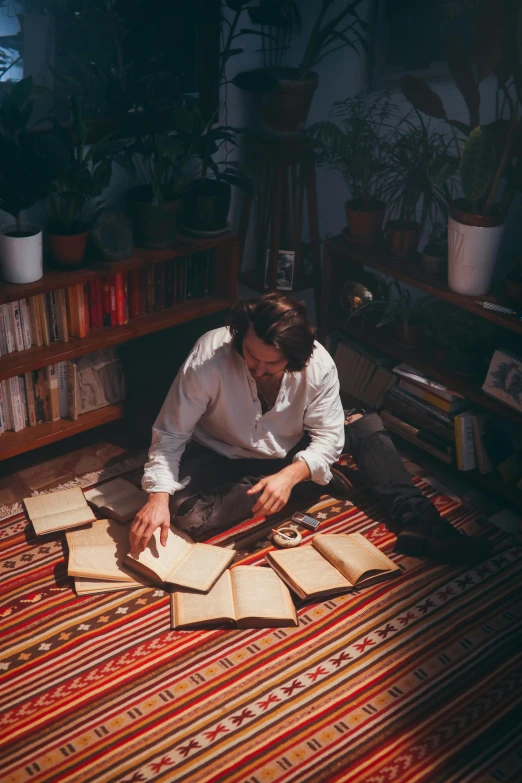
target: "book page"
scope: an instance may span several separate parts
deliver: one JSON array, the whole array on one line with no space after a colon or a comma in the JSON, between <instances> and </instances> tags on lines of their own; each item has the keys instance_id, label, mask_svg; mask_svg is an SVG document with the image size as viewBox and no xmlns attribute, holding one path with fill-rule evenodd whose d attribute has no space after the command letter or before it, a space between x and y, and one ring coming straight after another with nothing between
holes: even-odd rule
<instances>
[{"instance_id":1,"label":"book page","mask_svg":"<svg viewBox=\"0 0 522 783\"><path fill-rule=\"evenodd\" d=\"M107 514L121 522L127 522L133 520L135 516L145 503L147 499L147 495L144 491L139 489L129 482L121 478L117 478L91 490L86 491L84 495L87 501L91 503L96 507L105 510Z\"/></svg>"},{"instance_id":2,"label":"book page","mask_svg":"<svg viewBox=\"0 0 522 783\"><path fill-rule=\"evenodd\" d=\"M311 545L306 545L295 548L275 551L267 553L267 560L276 567L277 572L285 578L302 598L349 588L354 585L349 581Z\"/></svg>"},{"instance_id":3,"label":"book page","mask_svg":"<svg viewBox=\"0 0 522 783\"><path fill-rule=\"evenodd\" d=\"M292 621L297 624L296 612L287 587L272 569L258 566L238 566L230 570L236 615L238 622L242 620L267 620L274 621L274 625L278 625L278 621Z\"/></svg>"},{"instance_id":4,"label":"book page","mask_svg":"<svg viewBox=\"0 0 522 783\"><path fill-rule=\"evenodd\" d=\"M136 583L135 579L123 565L124 559L129 549L128 532L127 528L113 520L95 520L91 526L65 532L69 550L68 571L68 576L87 577Z\"/></svg>"},{"instance_id":5,"label":"book page","mask_svg":"<svg viewBox=\"0 0 522 783\"><path fill-rule=\"evenodd\" d=\"M87 504L80 487L74 488L23 499L29 517L37 535L87 523L96 519L94 514Z\"/></svg>"},{"instance_id":6,"label":"book page","mask_svg":"<svg viewBox=\"0 0 522 783\"><path fill-rule=\"evenodd\" d=\"M165 581L188 588L203 591L208 591L234 558L236 554L234 550L201 543L196 543L188 550L185 558L175 569L170 571Z\"/></svg>"},{"instance_id":7,"label":"book page","mask_svg":"<svg viewBox=\"0 0 522 783\"><path fill-rule=\"evenodd\" d=\"M235 621L235 614L230 575L230 571L226 570L220 577L208 593L197 593L184 590L174 591L171 596L171 627L176 628L181 626L210 624L213 622L226 620Z\"/></svg>"},{"instance_id":8,"label":"book page","mask_svg":"<svg viewBox=\"0 0 522 783\"><path fill-rule=\"evenodd\" d=\"M126 555L125 562L129 567L150 575L155 575L164 583L169 574L174 571L186 556L193 543L189 536L177 529L171 527L169 531L166 546L162 546L160 539L160 529L155 530L145 550L135 558L130 552ZM124 528L126 532L128 537L128 528Z\"/></svg>"},{"instance_id":9,"label":"book page","mask_svg":"<svg viewBox=\"0 0 522 783\"><path fill-rule=\"evenodd\" d=\"M392 561L360 533L352 534L319 534L313 537L312 545L344 575L348 580L354 584L364 575L370 576L375 572L392 572L400 569Z\"/></svg>"},{"instance_id":10,"label":"book page","mask_svg":"<svg viewBox=\"0 0 522 783\"><path fill-rule=\"evenodd\" d=\"M87 595L113 591L117 590L140 589L155 586L147 582L138 575L135 583L131 583L124 581L107 580L84 577L74 577L74 584L76 595Z\"/></svg>"}]
</instances>

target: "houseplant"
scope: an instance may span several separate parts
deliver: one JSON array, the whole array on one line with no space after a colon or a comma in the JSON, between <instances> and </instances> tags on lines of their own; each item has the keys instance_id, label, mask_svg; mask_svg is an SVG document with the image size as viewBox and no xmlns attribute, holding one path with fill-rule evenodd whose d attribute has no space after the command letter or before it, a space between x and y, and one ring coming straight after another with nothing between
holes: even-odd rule
<instances>
[{"instance_id":1,"label":"houseplant","mask_svg":"<svg viewBox=\"0 0 522 783\"><path fill-rule=\"evenodd\" d=\"M120 145L109 138L102 139L87 148L85 142L86 130L82 108L82 98L78 95L72 95L70 99L72 122L71 128L66 128L55 122L53 126L59 152L57 160L58 168L53 190L49 199L50 222L48 226L48 237L50 250L56 264L65 268L72 268L82 265L88 236L88 212L94 201L110 183L112 171L112 156L120 149Z\"/></svg>"},{"instance_id":2,"label":"houseplant","mask_svg":"<svg viewBox=\"0 0 522 783\"><path fill-rule=\"evenodd\" d=\"M433 129L417 111L417 117L407 114L391 133L387 151L388 171L382 190L383 198L389 210L385 233L392 255L399 258L406 258L415 251L420 237L427 223L432 224L446 217L449 203L451 199L452 179L458 167L458 158L452 154L454 141L437 128Z\"/></svg>"},{"instance_id":3,"label":"houseplant","mask_svg":"<svg viewBox=\"0 0 522 783\"><path fill-rule=\"evenodd\" d=\"M317 123L307 128L306 136L313 144L317 164L339 172L348 186L351 198L345 204L349 235L356 239L374 241L379 237L385 212L385 204L381 198L388 171L388 148L389 122L397 115L397 110L387 94L362 93L334 104L328 120Z\"/></svg>"},{"instance_id":4,"label":"houseplant","mask_svg":"<svg viewBox=\"0 0 522 783\"><path fill-rule=\"evenodd\" d=\"M314 21L300 62L295 67L271 67L255 71L240 73L232 81L238 88L258 92L260 100L261 127L271 132L287 134L296 134L304 128L314 93L318 85L318 76L314 69L325 58L339 49L348 47L359 53L361 48L367 50L368 44L365 35L369 30L369 26L359 15L357 10L362 0L345 1L341 10L334 13L335 0L320 0ZM241 5L234 0L234 5ZM228 0L229 6L233 0Z\"/></svg>"},{"instance_id":5,"label":"houseplant","mask_svg":"<svg viewBox=\"0 0 522 783\"><path fill-rule=\"evenodd\" d=\"M424 271L431 275L440 276L445 269L447 254L447 230L445 225L440 223L433 223L427 244L423 248L421 261Z\"/></svg>"},{"instance_id":6,"label":"houseplant","mask_svg":"<svg viewBox=\"0 0 522 783\"><path fill-rule=\"evenodd\" d=\"M21 213L50 194L56 166L55 148L48 133L29 133L29 125L33 109L31 97L33 86L31 77L27 77L19 82L2 85L2 101L0 105L0 208L13 216L14 222L3 227L0 234L1 276L9 283L28 283L40 279L43 273L42 230L40 226L22 222Z\"/></svg>"},{"instance_id":7,"label":"houseplant","mask_svg":"<svg viewBox=\"0 0 522 783\"><path fill-rule=\"evenodd\" d=\"M460 161L460 177L464 197L453 201L448 228L449 241L448 278L450 288L459 293L476 296L485 294L489 290L509 204L522 183L522 167L519 162L522 151L522 130L519 120L520 101L522 96L521 51L516 36L522 22L522 9L519 3L497 3L483 2L479 10L474 33L474 58L460 40L448 40L447 45L447 60L455 85L464 99L469 113L469 123L449 118L440 96L424 81L412 75L404 76L400 83L403 93L418 111L446 122L454 133L464 140ZM481 103L480 82L492 75L496 81L495 119L488 123L481 121Z\"/></svg>"}]
</instances>

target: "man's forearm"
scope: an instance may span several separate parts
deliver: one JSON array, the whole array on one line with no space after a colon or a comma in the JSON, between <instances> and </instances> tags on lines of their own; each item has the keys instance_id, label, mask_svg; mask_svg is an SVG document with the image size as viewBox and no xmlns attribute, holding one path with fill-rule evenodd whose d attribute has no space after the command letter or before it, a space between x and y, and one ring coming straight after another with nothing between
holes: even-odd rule
<instances>
[{"instance_id":1,"label":"man's forearm","mask_svg":"<svg viewBox=\"0 0 522 783\"><path fill-rule=\"evenodd\" d=\"M311 479L311 475L310 470L307 464L304 460L296 460L296 461L284 468L283 468L281 472L286 475L289 480L295 485L301 482L306 481Z\"/></svg>"}]
</instances>

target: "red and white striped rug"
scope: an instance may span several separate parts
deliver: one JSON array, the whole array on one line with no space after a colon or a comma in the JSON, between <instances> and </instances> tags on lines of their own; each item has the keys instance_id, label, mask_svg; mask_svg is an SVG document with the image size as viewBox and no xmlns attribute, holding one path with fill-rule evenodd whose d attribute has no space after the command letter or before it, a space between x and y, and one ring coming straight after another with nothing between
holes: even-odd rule
<instances>
[{"instance_id":1,"label":"red and white striped rug","mask_svg":"<svg viewBox=\"0 0 522 783\"><path fill-rule=\"evenodd\" d=\"M392 555L404 571L398 579L335 598L299 605L299 628L186 632L170 631L169 598L162 590L144 589L77 598L66 575L65 542L63 534L36 539L20 505L0 510L2 653L0 663L0 735L2 743L0 778L2 782L140 783L144 782L313 783L336 781L347 783L519 783L522 779L522 599L521 552L502 532L482 526L473 513L418 480L419 485L460 530L491 536L496 551L488 562L469 568L454 568ZM354 497L356 505L324 498L316 508L323 532L361 532L389 554L395 538L384 528L381 510L362 489ZM142 456L101 473L81 477L76 482L85 488L118 474L138 481ZM243 562L261 565L266 549L262 546L244 557ZM233 532L248 533L257 523L248 521ZM212 540L227 541L226 534Z\"/></svg>"}]
</instances>

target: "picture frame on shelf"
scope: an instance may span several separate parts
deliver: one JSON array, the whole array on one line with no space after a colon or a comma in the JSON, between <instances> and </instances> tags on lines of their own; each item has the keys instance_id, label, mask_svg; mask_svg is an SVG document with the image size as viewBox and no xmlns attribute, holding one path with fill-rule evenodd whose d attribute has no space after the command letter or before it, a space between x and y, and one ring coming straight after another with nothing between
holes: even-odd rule
<instances>
[{"instance_id":1,"label":"picture frame on shelf","mask_svg":"<svg viewBox=\"0 0 522 783\"><path fill-rule=\"evenodd\" d=\"M277 277L277 289L281 291L293 291L295 258L295 251L289 250L278 250ZM266 252L264 286L267 290L269 286L268 279L268 274L271 251L269 247Z\"/></svg>"}]
</instances>

